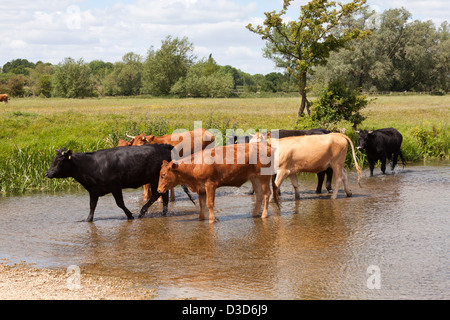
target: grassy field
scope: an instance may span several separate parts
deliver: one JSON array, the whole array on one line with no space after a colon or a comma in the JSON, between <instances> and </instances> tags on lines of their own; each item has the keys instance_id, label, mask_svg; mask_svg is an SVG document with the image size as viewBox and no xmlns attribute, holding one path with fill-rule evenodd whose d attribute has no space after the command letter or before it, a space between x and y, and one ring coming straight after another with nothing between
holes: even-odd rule
<instances>
[{"instance_id":1,"label":"grassy field","mask_svg":"<svg viewBox=\"0 0 450 320\"><path fill-rule=\"evenodd\" d=\"M228 128L252 129L301 129L296 123L296 112L300 102L299 98L273 97L269 98L194 99L120 98L86 99L42 99L36 98L12 99L8 105L0 104L0 193L21 192L29 190L54 190L76 187L71 180L48 180L44 175L51 163L57 148L67 147L76 152L91 151L115 146L119 138L144 132L159 135L181 128L191 130L194 126L194 121L202 121L204 129L215 128L223 131ZM433 158L448 158L450 107L450 96L438 96L419 95L415 96L381 96L371 102L364 112L367 117L362 127L369 129L396 127L405 137L402 149L408 161L416 161ZM348 134L356 139L348 124L344 124Z\"/></svg>"}]
</instances>

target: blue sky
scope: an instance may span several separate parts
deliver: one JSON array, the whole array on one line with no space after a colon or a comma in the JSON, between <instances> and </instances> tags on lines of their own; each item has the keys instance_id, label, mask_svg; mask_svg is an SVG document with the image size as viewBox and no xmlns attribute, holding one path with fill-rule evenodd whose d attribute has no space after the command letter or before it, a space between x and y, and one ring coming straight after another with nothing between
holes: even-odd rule
<instances>
[{"instance_id":1,"label":"blue sky","mask_svg":"<svg viewBox=\"0 0 450 320\"><path fill-rule=\"evenodd\" d=\"M262 57L263 41L244 27L249 23L261 24L264 18L264 11L281 10L282 0L109 0L94 1L78 0L1 0L0 5L0 66L15 58L25 58L34 62L40 60L56 64L69 56L76 59L83 58L88 61L99 59L112 62L119 61L125 53L132 51L145 57L150 47L159 48L162 39L169 35L180 37L187 36L195 47L195 53L198 58L206 57L211 53L218 63L222 65L228 64L250 73L267 73L275 71L272 61ZM399 8L403 6L412 13L414 19L426 20L431 19L438 25L445 20L450 21L450 11L444 0L419 1L413 0L370 0L369 5L380 11L390 8ZM296 0L290 7L298 6L307 2L306 0Z\"/></svg>"}]
</instances>

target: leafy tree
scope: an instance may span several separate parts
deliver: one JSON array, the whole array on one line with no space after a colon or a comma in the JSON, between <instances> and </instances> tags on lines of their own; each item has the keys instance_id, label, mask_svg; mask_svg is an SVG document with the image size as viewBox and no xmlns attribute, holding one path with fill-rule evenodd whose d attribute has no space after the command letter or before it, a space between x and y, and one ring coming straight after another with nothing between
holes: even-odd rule
<instances>
[{"instance_id":1,"label":"leafy tree","mask_svg":"<svg viewBox=\"0 0 450 320\"><path fill-rule=\"evenodd\" d=\"M14 97L21 97L24 95L25 91L24 92L25 79L23 75L15 75L11 77L10 77L7 84L7 90L10 95Z\"/></svg>"},{"instance_id":2,"label":"leafy tree","mask_svg":"<svg viewBox=\"0 0 450 320\"><path fill-rule=\"evenodd\" d=\"M35 67L34 63L30 62L26 59L16 59L9 62L8 62L3 66L2 71L4 73L10 73L27 75L29 74L29 70L31 67L31 69Z\"/></svg>"},{"instance_id":3,"label":"leafy tree","mask_svg":"<svg viewBox=\"0 0 450 320\"><path fill-rule=\"evenodd\" d=\"M288 65L287 71L299 80L299 89L302 99L297 116L301 116L306 108L309 114L309 103L307 99L307 75L314 66L325 65L331 51L335 51L345 46L350 40L367 35L370 32L361 32L358 28L344 30L339 34L333 33L345 18L355 13L365 4L366 0L355 0L346 4L343 4L325 0L313 0L300 8L300 15L297 21L283 21L282 17L285 13L293 0L283 0L283 9L279 12L265 12L266 19L263 26L254 27L250 24L246 27L251 31L261 36L263 40L268 40L271 53L270 57L280 66L283 61Z\"/></svg>"},{"instance_id":4,"label":"leafy tree","mask_svg":"<svg viewBox=\"0 0 450 320\"><path fill-rule=\"evenodd\" d=\"M143 83L143 92L158 96L169 94L172 87L181 77L185 77L189 68L193 63L194 59L193 50L194 48L192 43L190 43L187 37L181 39L177 38L173 39L171 36L167 36L162 42L161 48L157 51L150 47L146 61L144 62L142 79Z\"/></svg>"},{"instance_id":5,"label":"leafy tree","mask_svg":"<svg viewBox=\"0 0 450 320\"><path fill-rule=\"evenodd\" d=\"M91 80L90 70L89 66L82 58L77 61L69 57L64 59L57 67L53 76L54 95L67 98L82 98L94 95L93 94L93 84Z\"/></svg>"},{"instance_id":6,"label":"leafy tree","mask_svg":"<svg viewBox=\"0 0 450 320\"><path fill-rule=\"evenodd\" d=\"M171 90L171 94L176 94L183 97L189 96L190 97L213 97L211 98L227 97L231 96L233 92L234 84L232 73L220 72L220 66L217 65L211 55L207 61L201 61L189 68L186 76L179 79L173 86Z\"/></svg>"},{"instance_id":7,"label":"leafy tree","mask_svg":"<svg viewBox=\"0 0 450 320\"><path fill-rule=\"evenodd\" d=\"M142 85L142 59L140 55L131 52L124 55L121 62L116 62L113 67L113 71L108 75L105 81L105 93L109 95L123 95L127 96L132 95L137 95L140 93Z\"/></svg>"},{"instance_id":8,"label":"leafy tree","mask_svg":"<svg viewBox=\"0 0 450 320\"><path fill-rule=\"evenodd\" d=\"M350 28L354 27L372 31L371 39L358 39L351 42L351 49L345 49L331 54L326 66L316 68L316 75L315 80L319 83L325 84L336 78L344 78L347 85L354 88L359 88L369 91L417 91L448 90L450 52L449 48L450 42L446 42L448 38L448 31L446 31L446 22L437 30L431 21L410 21L412 15L404 8L387 10L379 14L367 8L363 10L361 15L356 19L349 19L347 22ZM372 20L376 17L375 24Z\"/></svg>"}]
</instances>

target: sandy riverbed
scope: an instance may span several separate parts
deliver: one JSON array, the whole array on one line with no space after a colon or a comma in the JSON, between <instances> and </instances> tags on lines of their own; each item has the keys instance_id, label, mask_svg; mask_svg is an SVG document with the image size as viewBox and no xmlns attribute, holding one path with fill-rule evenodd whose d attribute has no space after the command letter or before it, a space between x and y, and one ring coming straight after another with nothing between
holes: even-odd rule
<instances>
[{"instance_id":1,"label":"sandy riverbed","mask_svg":"<svg viewBox=\"0 0 450 320\"><path fill-rule=\"evenodd\" d=\"M72 275L63 270L41 269L23 263L11 265L0 262L0 300L126 300L135 300L154 299L155 293L150 289L141 287L129 280L114 277L91 275L83 274L82 270L78 282L68 280Z\"/></svg>"}]
</instances>

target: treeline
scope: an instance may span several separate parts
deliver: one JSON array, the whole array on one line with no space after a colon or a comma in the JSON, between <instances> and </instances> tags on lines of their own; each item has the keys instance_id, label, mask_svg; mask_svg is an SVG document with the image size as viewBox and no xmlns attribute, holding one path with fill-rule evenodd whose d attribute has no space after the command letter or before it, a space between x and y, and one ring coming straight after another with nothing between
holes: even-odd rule
<instances>
[{"instance_id":1,"label":"treeline","mask_svg":"<svg viewBox=\"0 0 450 320\"><path fill-rule=\"evenodd\" d=\"M290 85L290 81L287 76L280 73L275 73L267 75L251 75L231 66L219 66L211 55L207 58L198 59L193 53L194 47L186 37L181 39L169 36L162 41L161 49L150 48L146 57L130 52L124 55L121 61L114 63L95 60L88 63L81 59L77 60L66 58L56 66L40 61L35 64L24 59L17 59L5 64L0 75L0 92L5 92L15 97L31 96L77 98L107 96L133 96L143 94L158 96L176 95L182 97L229 97L239 92L255 92L259 90L275 92L280 91L295 91L296 85Z\"/></svg>"},{"instance_id":2,"label":"treeline","mask_svg":"<svg viewBox=\"0 0 450 320\"><path fill-rule=\"evenodd\" d=\"M8 62L0 69L0 93L7 93L15 97L29 96L74 98L108 96L130 96L144 94L155 96L175 95L182 97L229 97L238 93L273 92L298 92L300 83L287 73L275 72L264 75L260 74L251 75L231 66L219 66L211 55L200 59L194 55L194 45L186 37L181 39L167 36L158 50L151 47L146 57L130 52L124 55L121 61L113 63L95 60L88 63L81 59L66 58L57 65L43 62L32 63L24 59L18 59ZM411 14L405 9L391 9L379 14L367 7L356 16L350 17L343 27L371 31L372 35L364 39L355 40L345 49L330 54L327 64L316 68L308 76L317 93L330 82L337 80L344 82L347 87L369 92L390 91L426 91L445 94L450 89L450 29L446 21L438 28L430 21L411 21ZM289 61L278 61L277 66L285 69L290 66ZM265 56L270 57L270 48L266 48Z\"/></svg>"},{"instance_id":3,"label":"treeline","mask_svg":"<svg viewBox=\"0 0 450 320\"><path fill-rule=\"evenodd\" d=\"M450 86L450 31L449 24L445 20L437 29L431 20L427 21L411 20L411 14L404 8L387 10L382 13L377 13L368 7L361 11L358 16L354 16L346 21L344 28L357 28L361 30L369 30L372 34L365 39L353 40L347 49L336 52L330 54L327 65L316 69L312 80L319 85L338 79L343 80L348 87L357 88L367 92L394 91L400 92L409 91L425 91L439 93L448 93Z\"/></svg>"}]
</instances>

